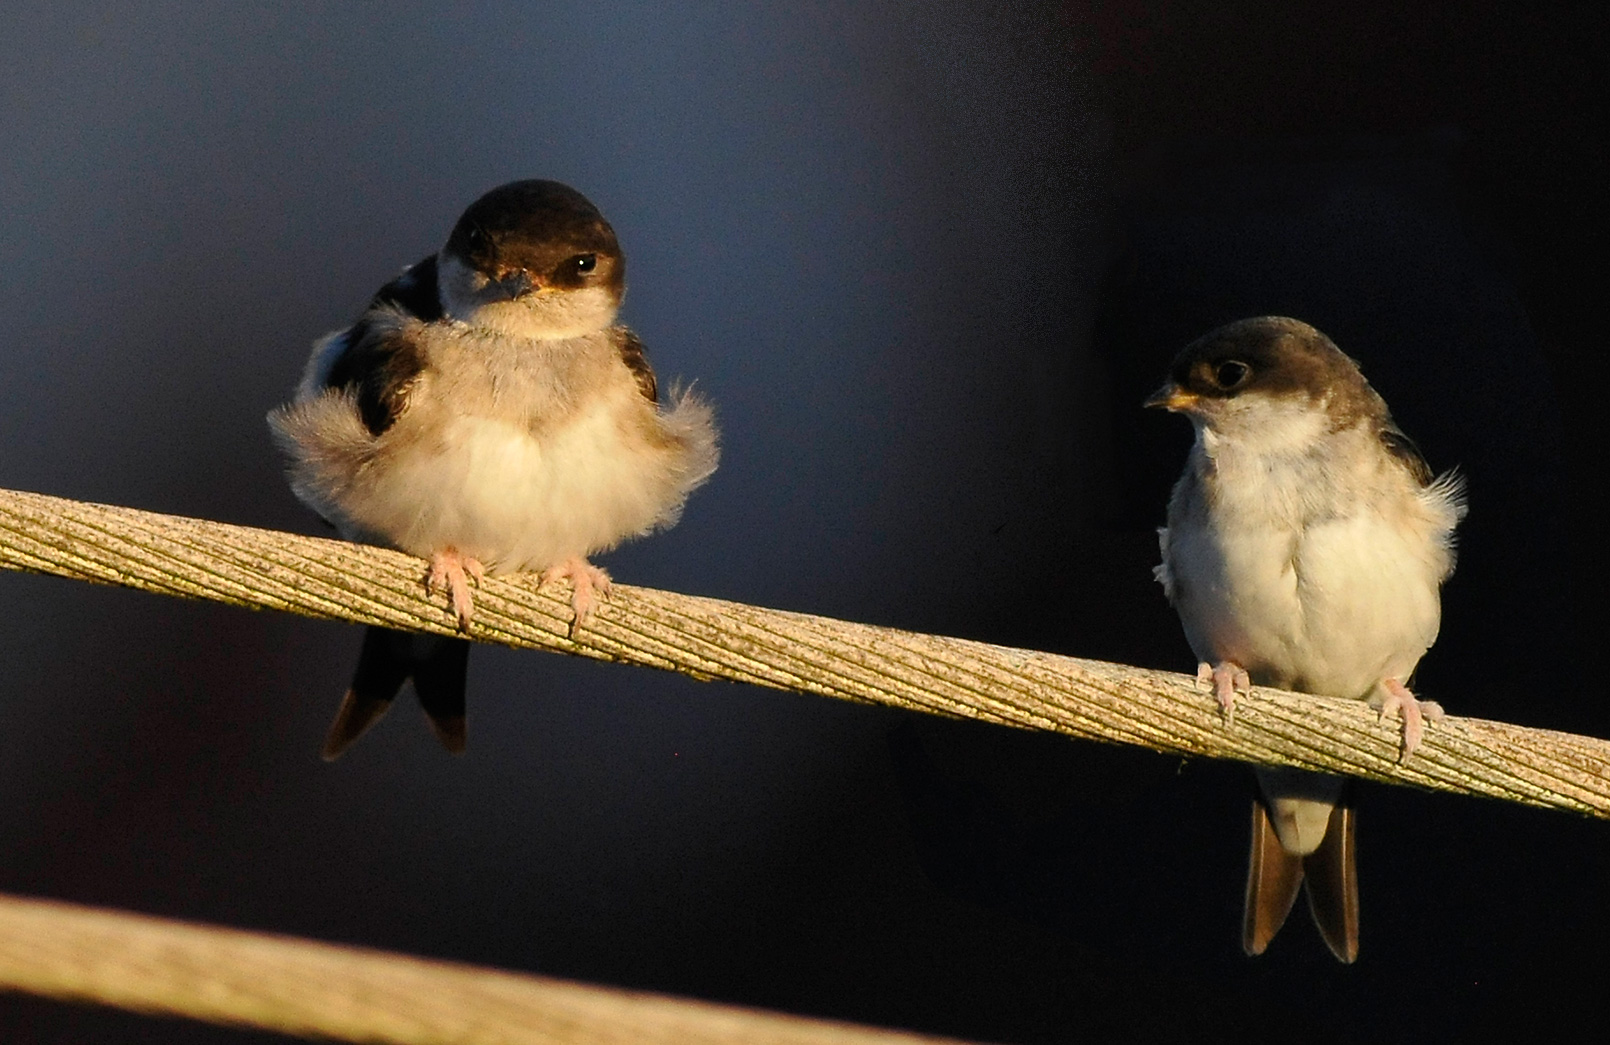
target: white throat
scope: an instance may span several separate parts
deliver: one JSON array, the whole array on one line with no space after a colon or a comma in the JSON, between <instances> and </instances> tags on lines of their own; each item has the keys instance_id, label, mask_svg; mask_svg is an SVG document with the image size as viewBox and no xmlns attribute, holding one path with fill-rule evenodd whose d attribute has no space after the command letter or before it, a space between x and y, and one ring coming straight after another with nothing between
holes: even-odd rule
<instances>
[{"instance_id":1,"label":"white throat","mask_svg":"<svg viewBox=\"0 0 1610 1045\"><path fill-rule=\"evenodd\" d=\"M1310 454L1321 442L1331 426L1331 419L1323 404L1300 398L1260 399L1251 401L1231 400L1221 403L1210 420L1191 414L1198 443L1208 457L1216 460L1227 454L1250 458L1286 458Z\"/></svg>"}]
</instances>

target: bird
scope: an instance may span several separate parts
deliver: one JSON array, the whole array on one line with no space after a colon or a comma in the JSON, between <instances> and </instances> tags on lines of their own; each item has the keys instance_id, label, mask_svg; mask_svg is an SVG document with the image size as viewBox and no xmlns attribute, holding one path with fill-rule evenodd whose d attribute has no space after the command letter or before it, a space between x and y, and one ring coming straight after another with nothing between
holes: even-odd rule
<instances>
[{"instance_id":1,"label":"bird","mask_svg":"<svg viewBox=\"0 0 1610 1045\"><path fill-rule=\"evenodd\" d=\"M1196 435L1159 532L1161 564L1154 570L1197 658L1199 683L1210 686L1227 721L1252 684L1364 701L1401 718L1400 762L1419 746L1426 720L1442 717L1440 705L1417 699L1409 688L1415 668L1440 632L1441 586L1455 568L1455 529L1466 512L1464 480L1455 470L1436 476L1352 359L1316 328L1298 320L1268 315L1229 323L1188 344L1171 364L1166 381L1144 404L1185 415ZM1305 882L1314 921L1334 957L1349 964L1359 955L1355 811L1344 793L1344 778L1287 768L1259 767L1241 941L1247 955L1262 954L1279 930Z\"/></svg>"},{"instance_id":2,"label":"bird","mask_svg":"<svg viewBox=\"0 0 1610 1045\"><path fill-rule=\"evenodd\" d=\"M475 613L471 587L487 575L542 570L540 584L570 582L573 636L610 589L610 578L588 558L630 538L674 525L689 494L709 478L720 458L712 407L690 389L671 389L664 403L642 340L615 320L625 291L625 259L614 230L585 195L557 181L530 179L503 184L478 197L459 217L443 246L380 288L355 323L316 340L292 399L267 415L272 436L285 457L291 491L349 540L389 547L429 560L421 579L428 593L443 592L458 631L469 632ZM349 687L321 752L326 761L337 758L382 717L409 678L441 744L453 754L465 750L465 679L469 642L464 638L410 634L370 625Z\"/></svg>"}]
</instances>

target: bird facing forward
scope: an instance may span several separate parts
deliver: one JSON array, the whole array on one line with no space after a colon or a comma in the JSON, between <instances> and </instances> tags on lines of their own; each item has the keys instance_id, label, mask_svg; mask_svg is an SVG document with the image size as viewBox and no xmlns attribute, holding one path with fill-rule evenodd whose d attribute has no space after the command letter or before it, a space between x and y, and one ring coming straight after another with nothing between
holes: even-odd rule
<instances>
[{"instance_id":1,"label":"bird facing forward","mask_svg":"<svg viewBox=\"0 0 1610 1045\"><path fill-rule=\"evenodd\" d=\"M632 537L675 524L685 500L717 467L717 436L709 407L692 395L674 393L663 406L641 342L615 319L624 293L625 264L614 231L585 196L558 182L525 179L491 190L464 211L441 250L412 266L379 290L355 324L316 341L293 400L268 415L295 494L351 540L393 547L428 559L425 588L445 591L461 631L474 619L470 582L488 574L543 570L541 582L570 581L575 625L580 626L609 587L609 577L587 558ZM400 686L409 678L443 745L456 753L465 747L464 696L468 641L368 628L356 672L322 752L336 758L387 711Z\"/></svg>"},{"instance_id":2,"label":"bird facing forward","mask_svg":"<svg viewBox=\"0 0 1610 1045\"><path fill-rule=\"evenodd\" d=\"M1439 706L1416 700L1407 687L1415 667L1439 633L1441 585L1454 567L1454 529L1464 513L1461 481L1455 474L1434 475L1354 362L1316 329L1293 319L1266 317L1233 322L1188 345L1172 364L1168 381L1145 403L1184 414L1195 426L1195 442L1170 500L1157 577L1178 613L1204 682L1211 685L1227 718L1251 684L1361 700L1402 716L1401 758L1408 758L1420 741L1424 719L1441 717ZM1246 953L1261 954L1283 923L1305 878L1313 918L1336 958L1351 963L1359 951L1353 809L1342 803L1342 778L1287 769L1259 768L1263 802L1255 801L1243 933Z\"/></svg>"}]
</instances>

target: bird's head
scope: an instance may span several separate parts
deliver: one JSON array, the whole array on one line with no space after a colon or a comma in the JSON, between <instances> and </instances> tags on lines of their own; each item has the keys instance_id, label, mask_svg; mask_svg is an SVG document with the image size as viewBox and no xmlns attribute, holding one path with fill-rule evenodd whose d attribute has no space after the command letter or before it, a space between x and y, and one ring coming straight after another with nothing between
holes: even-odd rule
<instances>
[{"instance_id":1,"label":"bird's head","mask_svg":"<svg viewBox=\"0 0 1610 1045\"><path fill-rule=\"evenodd\" d=\"M1167 381L1142 404L1185 414L1200 430L1215 437L1274 444L1346 428L1385 409L1354 362L1323 334L1306 323L1283 317L1259 317L1226 324L1191 343L1172 362Z\"/></svg>"},{"instance_id":2,"label":"bird's head","mask_svg":"<svg viewBox=\"0 0 1610 1045\"><path fill-rule=\"evenodd\" d=\"M624 294L625 262L614 231L593 204L575 190L554 181L526 180L502 185L479 198L463 213L437 258L443 310L451 318L518 336L551 339L571 337L606 328L613 322Z\"/></svg>"}]
</instances>

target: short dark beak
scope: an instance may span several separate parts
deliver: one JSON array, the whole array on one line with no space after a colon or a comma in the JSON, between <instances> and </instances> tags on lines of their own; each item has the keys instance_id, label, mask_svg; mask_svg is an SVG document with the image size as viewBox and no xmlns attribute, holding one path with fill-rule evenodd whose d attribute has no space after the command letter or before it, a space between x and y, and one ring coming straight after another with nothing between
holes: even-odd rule
<instances>
[{"instance_id":1,"label":"short dark beak","mask_svg":"<svg viewBox=\"0 0 1610 1045\"><path fill-rule=\"evenodd\" d=\"M1161 408L1177 411L1189 408L1196 403L1199 397L1182 389L1171 380L1149 396L1142 404L1143 408Z\"/></svg>"},{"instance_id":2,"label":"short dark beak","mask_svg":"<svg viewBox=\"0 0 1610 1045\"><path fill-rule=\"evenodd\" d=\"M531 292L534 288L534 284L529 273L523 270L519 270L493 282L493 284L503 296L510 300L517 299Z\"/></svg>"}]
</instances>

